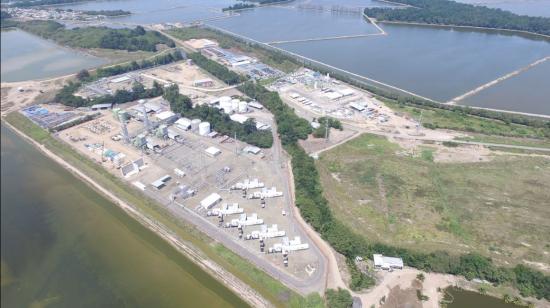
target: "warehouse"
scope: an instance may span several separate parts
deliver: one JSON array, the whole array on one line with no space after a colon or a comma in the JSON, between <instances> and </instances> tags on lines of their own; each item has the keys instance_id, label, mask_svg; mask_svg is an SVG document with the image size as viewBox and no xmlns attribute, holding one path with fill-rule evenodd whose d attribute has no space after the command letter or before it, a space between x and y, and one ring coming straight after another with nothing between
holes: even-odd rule
<instances>
[{"instance_id":1,"label":"warehouse","mask_svg":"<svg viewBox=\"0 0 550 308\"><path fill-rule=\"evenodd\" d=\"M212 193L200 202L200 205L205 209L209 209L215 205L222 200L221 196L220 195L216 193Z\"/></svg>"},{"instance_id":2,"label":"warehouse","mask_svg":"<svg viewBox=\"0 0 550 308\"><path fill-rule=\"evenodd\" d=\"M380 269L388 270L393 269L403 269L403 261L401 258L384 256L380 254L373 254L374 267Z\"/></svg>"},{"instance_id":3,"label":"warehouse","mask_svg":"<svg viewBox=\"0 0 550 308\"><path fill-rule=\"evenodd\" d=\"M207 155L211 157L215 157L220 154L221 154L221 150L217 148L212 146L212 147L207 148L205 151Z\"/></svg>"}]
</instances>

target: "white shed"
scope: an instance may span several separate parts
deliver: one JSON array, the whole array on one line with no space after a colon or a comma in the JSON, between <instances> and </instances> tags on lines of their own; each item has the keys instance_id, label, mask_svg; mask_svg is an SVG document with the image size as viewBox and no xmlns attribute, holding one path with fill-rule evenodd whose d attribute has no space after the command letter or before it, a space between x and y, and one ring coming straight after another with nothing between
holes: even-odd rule
<instances>
[{"instance_id":1,"label":"white shed","mask_svg":"<svg viewBox=\"0 0 550 308\"><path fill-rule=\"evenodd\" d=\"M201 201L200 204L204 209L209 209L215 205L222 200L221 196L220 195L216 193L212 193Z\"/></svg>"}]
</instances>

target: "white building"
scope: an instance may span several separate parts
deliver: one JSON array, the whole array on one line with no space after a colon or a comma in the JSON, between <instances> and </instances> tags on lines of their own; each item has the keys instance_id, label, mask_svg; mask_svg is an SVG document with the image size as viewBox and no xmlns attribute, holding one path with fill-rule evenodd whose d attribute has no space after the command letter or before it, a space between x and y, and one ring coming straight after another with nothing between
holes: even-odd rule
<instances>
[{"instance_id":1,"label":"white building","mask_svg":"<svg viewBox=\"0 0 550 308\"><path fill-rule=\"evenodd\" d=\"M221 154L221 150L217 148L212 146L213 147L210 147L205 150L206 154L210 156L211 157L215 157L220 154Z\"/></svg>"},{"instance_id":2,"label":"white building","mask_svg":"<svg viewBox=\"0 0 550 308\"><path fill-rule=\"evenodd\" d=\"M205 209L209 209L215 205L222 200L221 196L220 195L216 193L212 193L200 202L200 205Z\"/></svg>"},{"instance_id":3,"label":"white building","mask_svg":"<svg viewBox=\"0 0 550 308\"><path fill-rule=\"evenodd\" d=\"M380 254L373 254L373 259L375 268L387 270L392 269L402 269L404 265L403 266L403 261L401 258L384 256Z\"/></svg>"}]
</instances>

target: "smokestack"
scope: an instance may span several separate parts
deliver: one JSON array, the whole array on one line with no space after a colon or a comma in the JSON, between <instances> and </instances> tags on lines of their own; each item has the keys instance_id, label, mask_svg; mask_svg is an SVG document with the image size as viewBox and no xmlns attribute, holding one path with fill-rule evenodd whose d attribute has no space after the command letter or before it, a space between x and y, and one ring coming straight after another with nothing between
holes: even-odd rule
<instances>
[{"instance_id":1,"label":"smokestack","mask_svg":"<svg viewBox=\"0 0 550 308\"><path fill-rule=\"evenodd\" d=\"M146 109L145 104L145 100L140 100L140 105L142 106L142 110L144 119L143 118L144 124L144 126L147 132L148 131L150 130L150 123L148 118Z\"/></svg>"},{"instance_id":2,"label":"smokestack","mask_svg":"<svg viewBox=\"0 0 550 308\"><path fill-rule=\"evenodd\" d=\"M122 132L123 138L125 143L130 143L130 140L127 128L126 122L122 113L119 113L119 121L121 122L122 128Z\"/></svg>"}]
</instances>

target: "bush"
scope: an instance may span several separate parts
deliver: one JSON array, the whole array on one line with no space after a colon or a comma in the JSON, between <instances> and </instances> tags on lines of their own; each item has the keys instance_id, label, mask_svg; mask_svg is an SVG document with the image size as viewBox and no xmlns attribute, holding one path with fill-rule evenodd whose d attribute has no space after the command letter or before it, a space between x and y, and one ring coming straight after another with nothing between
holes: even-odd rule
<instances>
[{"instance_id":1,"label":"bush","mask_svg":"<svg viewBox=\"0 0 550 308\"><path fill-rule=\"evenodd\" d=\"M338 290L330 289L326 290L325 294L326 302L328 308L351 308L353 304L353 299L350 293L346 290L338 288Z\"/></svg>"}]
</instances>

